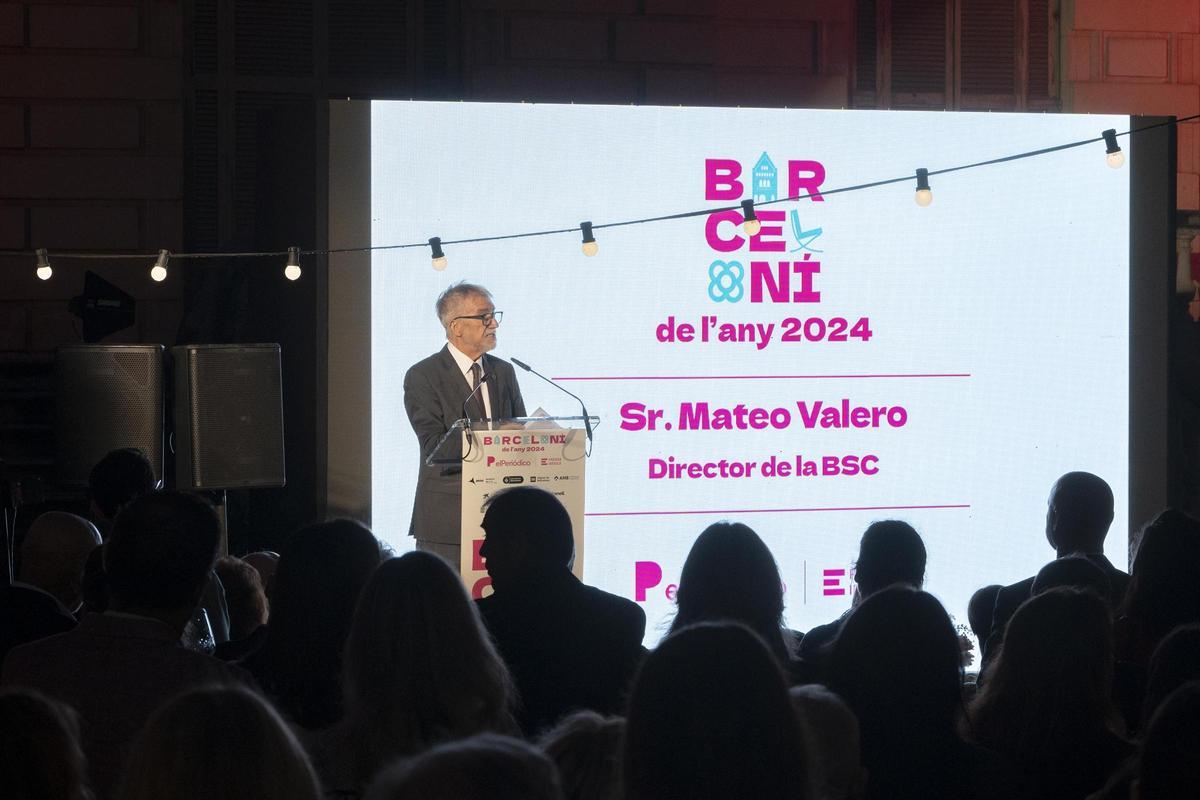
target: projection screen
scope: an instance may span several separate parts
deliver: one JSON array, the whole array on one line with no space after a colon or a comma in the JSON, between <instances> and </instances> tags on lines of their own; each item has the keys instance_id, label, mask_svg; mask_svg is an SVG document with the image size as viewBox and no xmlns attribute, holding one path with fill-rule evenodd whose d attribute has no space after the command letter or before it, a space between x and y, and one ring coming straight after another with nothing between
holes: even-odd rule
<instances>
[{"instance_id":1,"label":"projection screen","mask_svg":"<svg viewBox=\"0 0 1200 800\"><path fill-rule=\"evenodd\" d=\"M835 618L850 606L857 541L872 520L902 518L919 530L928 550L927 587L961 624L977 587L1027 578L1054 555L1044 536L1047 494L1056 477L1070 470L1092 471L1111 483L1118 503L1106 554L1126 565L1127 532L1163 503L1166 270L1170 262L1169 136L1123 137L1124 167L1108 168L1102 142L1015 161L940 174L936 171L1147 125L1125 116L851 111L374 101L331 104L330 246L384 246L574 228L592 221L599 253L586 257L576 232L445 246L449 268L435 272L427 246L333 257L330 269L330 505L368 518L378 536L405 550L418 462L417 442L403 410L404 371L445 344L433 301L453 282L486 285L504 316L493 355L523 360L580 396L601 420L587 468L585 581L638 601L649 615L648 644L668 626L681 567L696 534L717 520L741 521L755 529L775 555L785 584L786 624L800 631ZM526 407L564 415L580 412L571 397L518 370ZM752 197L762 230L747 236L737 207ZM931 204L915 203L916 169L930 169ZM691 212L696 216L612 227L602 225ZM903 182L842 191L894 177Z\"/></svg>"}]
</instances>

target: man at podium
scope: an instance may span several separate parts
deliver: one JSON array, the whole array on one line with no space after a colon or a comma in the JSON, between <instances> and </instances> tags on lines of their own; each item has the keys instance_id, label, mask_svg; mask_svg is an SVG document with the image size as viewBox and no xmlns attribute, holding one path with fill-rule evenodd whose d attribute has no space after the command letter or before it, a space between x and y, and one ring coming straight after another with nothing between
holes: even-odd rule
<instances>
[{"instance_id":1,"label":"man at podium","mask_svg":"<svg viewBox=\"0 0 1200 800\"><path fill-rule=\"evenodd\" d=\"M460 562L461 520L461 468L457 465L426 465L426 459L453 423L465 415L473 419L523 417L526 412L514 370L508 362L487 354L495 348L502 312L496 310L490 293L483 286L462 282L450 286L436 301L436 313L446 333L447 343L441 350L411 366L404 378L404 406L420 446L420 466L409 535L416 537L418 549L436 552L458 569Z\"/></svg>"}]
</instances>

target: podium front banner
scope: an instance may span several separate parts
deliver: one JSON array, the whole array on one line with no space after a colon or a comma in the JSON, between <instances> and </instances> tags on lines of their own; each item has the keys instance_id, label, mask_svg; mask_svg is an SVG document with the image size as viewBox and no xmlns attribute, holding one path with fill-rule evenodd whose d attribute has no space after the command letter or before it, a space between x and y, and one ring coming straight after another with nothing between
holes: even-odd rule
<instances>
[{"instance_id":1,"label":"podium front banner","mask_svg":"<svg viewBox=\"0 0 1200 800\"><path fill-rule=\"evenodd\" d=\"M519 486L532 486L550 492L562 502L571 518L576 553L571 569L578 578L583 575L586 442L585 430L575 428L518 429L462 430L462 474L461 511L462 527L461 576L475 599L490 593L490 581L479 553L484 537L482 528L483 506L491 496L502 490Z\"/></svg>"}]
</instances>

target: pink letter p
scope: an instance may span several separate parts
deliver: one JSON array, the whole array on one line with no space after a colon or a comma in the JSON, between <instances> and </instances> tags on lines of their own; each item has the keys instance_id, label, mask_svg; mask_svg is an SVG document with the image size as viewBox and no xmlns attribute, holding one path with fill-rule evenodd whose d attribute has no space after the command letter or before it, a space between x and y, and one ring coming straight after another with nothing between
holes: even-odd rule
<instances>
[{"instance_id":1,"label":"pink letter p","mask_svg":"<svg viewBox=\"0 0 1200 800\"><path fill-rule=\"evenodd\" d=\"M645 602L647 590L659 584L662 579L662 570L658 562L648 561L637 561L635 565L635 599L640 602Z\"/></svg>"}]
</instances>

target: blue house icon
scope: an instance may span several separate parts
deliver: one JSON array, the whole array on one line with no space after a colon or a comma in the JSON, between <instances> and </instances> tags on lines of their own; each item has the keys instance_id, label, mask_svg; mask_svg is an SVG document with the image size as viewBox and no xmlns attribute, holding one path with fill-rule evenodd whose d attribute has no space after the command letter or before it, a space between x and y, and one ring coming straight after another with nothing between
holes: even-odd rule
<instances>
[{"instance_id":1,"label":"blue house icon","mask_svg":"<svg viewBox=\"0 0 1200 800\"><path fill-rule=\"evenodd\" d=\"M753 202L758 203L776 200L778 180L776 167L766 152L764 151L756 163L753 172Z\"/></svg>"}]
</instances>

